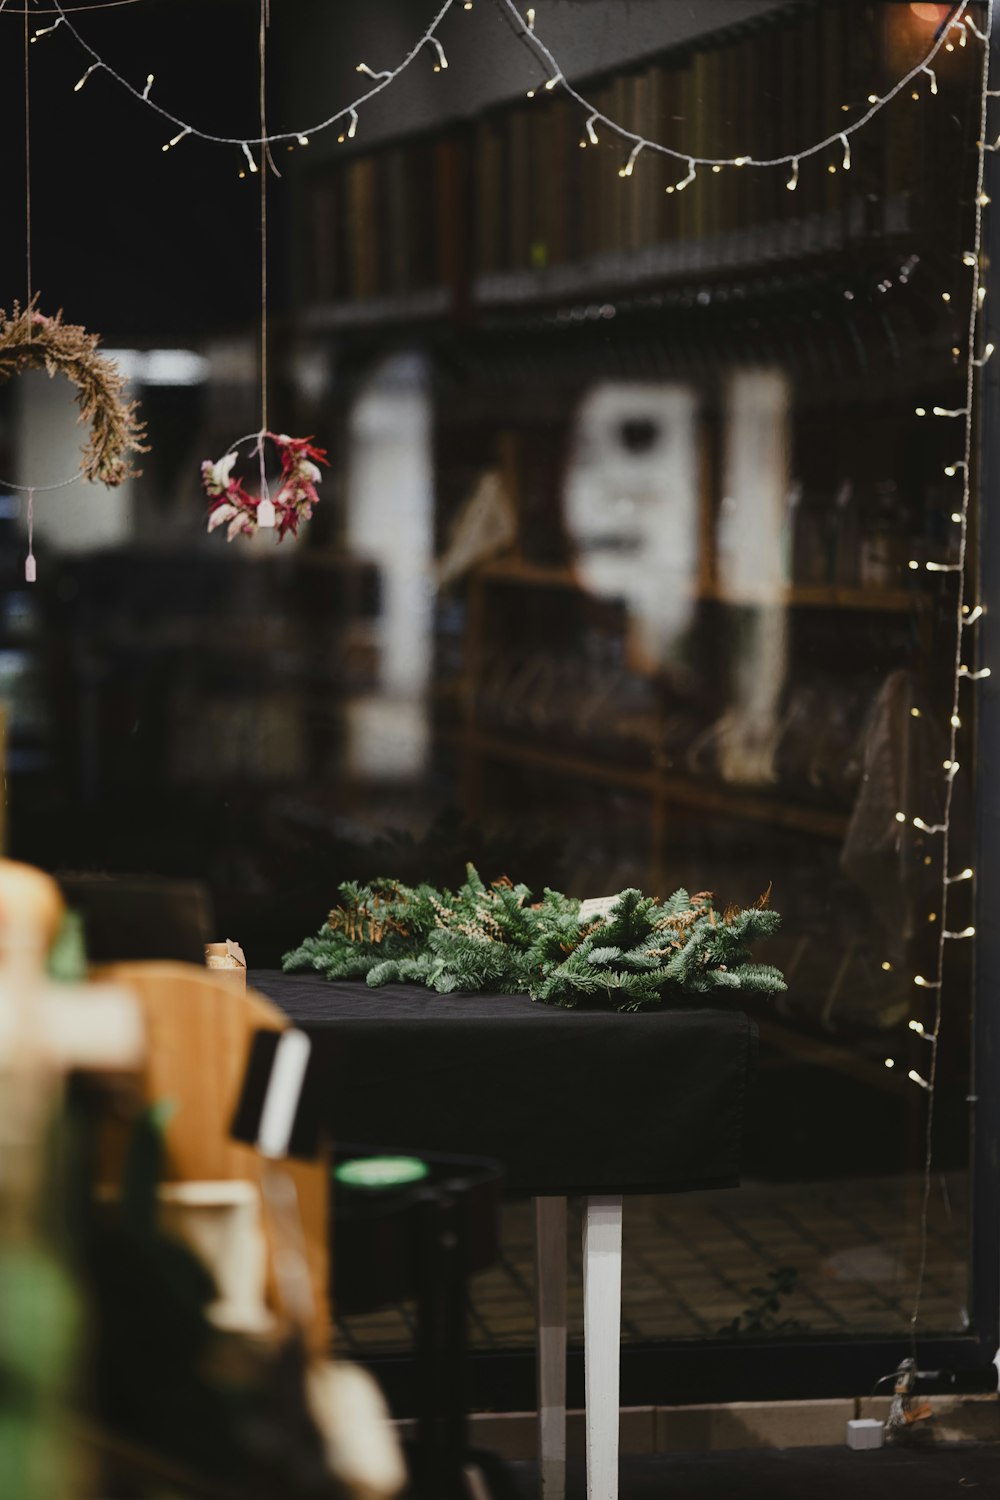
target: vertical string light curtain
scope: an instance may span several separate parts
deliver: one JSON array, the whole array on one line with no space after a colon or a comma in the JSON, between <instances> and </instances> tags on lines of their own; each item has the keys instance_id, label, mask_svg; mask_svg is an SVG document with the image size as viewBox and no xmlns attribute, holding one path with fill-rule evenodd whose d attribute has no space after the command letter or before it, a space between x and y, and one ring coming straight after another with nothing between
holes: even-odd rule
<instances>
[{"instance_id":1,"label":"vertical string light curtain","mask_svg":"<svg viewBox=\"0 0 1000 1500\"><path fill-rule=\"evenodd\" d=\"M967 633L983 617L982 605L969 601L967 571L974 435L980 372L994 350L988 343L979 353L979 324L986 293L982 281L983 215L989 200L984 191L985 154L1000 147L1000 141L989 145L987 135L994 0L987 0L985 30L980 30L968 16L963 19L982 44L973 238L973 243L961 258L971 272L966 347L965 405L957 409L933 407L933 415L962 423L962 457L945 468L949 478L961 473L962 503L952 519L959 527L958 561L950 566L956 575L953 675L948 755L944 762L944 808L939 822L930 824L911 814L911 824L926 835L941 836L941 888L936 959L933 979L915 976L916 987L934 991L932 1030L919 1029L930 1047L928 1077L912 1072L911 1079L925 1087L928 1094L918 1270L911 1319L911 1348L915 1358L918 1323L926 1276L933 1161L935 1099L943 1005L944 983L948 943L973 938L976 929L971 925L952 930L950 919L952 888L974 877L970 866L952 873L952 814L955 780L960 768L957 755L963 685L981 680L991 675L988 666L974 670L965 662ZM924 564L930 571L941 571L943 565Z\"/></svg>"},{"instance_id":2,"label":"vertical string light curtain","mask_svg":"<svg viewBox=\"0 0 1000 1500\"><path fill-rule=\"evenodd\" d=\"M989 667L972 668L965 662L967 633L983 615L983 607L968 600L967 561L975 412L979 372L993 351L990 344L979 350L979 320L985 294L981 270L983 210L988 201L983 189L985 152L1000 149L1000 138L991 144L986 139L994 0L985 0L985 30L977 26L969 0L953 5L924 56L884 94L869 93L866 108L856 119L819 140L765 159L741 152L722 157L697 156L643 136L605 114L573 86L537 29L535 7L521 11L513 0L498 0L516 32L540 63L545 78L528 96L561 90L585 113L586 140L597 145L599 127L620 139L629 152L618 173L631 178L640 154L647 150L675 159L686 171L666 192L684 191L702 166L717 171L729 167L788 168L787 189L796 191L803 163L832 149L840 151L843 169L851 169L851 140L902 92L921 79L930 79L930 95L937 95L937 79L932 64L943 47L953 51L955 35L964 47L972 36L982 44L981 91L973 242L961 258L971 271L965 405L959 408L932 407L930 415L963 423L962 454L944 469L948 477L962 476L961 504L952 516L959 529L958 561L953 564L924 563L926 570L956 574L955 642L948 757L944 762L944 810L939 822L929 822L911 810L900 810L895 817L929 837L941 837L941 887L939 936L934 977L915 976L915 987L935 993L932 1027L915 1020L911 1028L926 1039L930 1049L927 1076L913 1069L909 1077L928 1094L919 1257L910 1329L914 1348L926 1274L929 1206L933 1160L934 1108L947 945L974 936L974 927L950 928L949 909L952 886L974 878L969 866L952 874L952 813L963 686L989 676ZM81 88L93 74L103 71L142 104L154 110L177 131L162 149L168 150L187 137L240 149L252 173L258 169L251 150L283 143L307 145L310 137L338 126L341 141L356 136L361 108L393 83L427 47L438 73L449 65L437 31L458 0L446 0L412 48L394 69L377 70L360 61L355 70L372 80L372 86L327 118L299 129L268 134L264 109L263 70L267 0L261 0L261 105L259 137L223 136L206 132L176 116L151 97L154 75L149 73L141 89L113 69L84 38L58 0L49 9L57 21L34 32L33 42L64 27L88 57L89 66L75 87ZM262 180L262 417L266 427L266 187Z\"/></svg>"}]
</instances>

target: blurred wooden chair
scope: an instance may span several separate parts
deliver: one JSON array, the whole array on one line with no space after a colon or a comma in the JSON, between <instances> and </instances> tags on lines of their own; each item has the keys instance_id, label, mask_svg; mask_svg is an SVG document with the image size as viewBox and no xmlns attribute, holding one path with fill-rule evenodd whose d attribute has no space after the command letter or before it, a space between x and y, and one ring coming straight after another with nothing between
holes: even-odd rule
<instances>
[{"instance_id":1,"label":"blurred wooden chair","mask_svg":"<svg viewBox=\"0 0 1000 1500\"><path fill-rule=\"evenodd\" d=\"M255 1150L230 1138L230 1130L253 1034L261 1029L283 1031L290 1024L275 1005L251 989L240 995L224 978L198 966L168 961L129 961L95 967L93 977L127 985L142 1005L148 1037L147 1060L141 1087L146 1101L172 1100L177 1107L166 1128L167 1181L223 1181L242 1179L260 1183L263 1163ZM316 1162L286 1162L287 1169L296 1186L305 1238L316 1317L310 1340L317 1352L326 1352L329 1344L329 1261L328 1238L329 1173L323 1156ZM274 1294L274 1274L269 1275L270 1296Z\"/></svg>"}]
</instances>

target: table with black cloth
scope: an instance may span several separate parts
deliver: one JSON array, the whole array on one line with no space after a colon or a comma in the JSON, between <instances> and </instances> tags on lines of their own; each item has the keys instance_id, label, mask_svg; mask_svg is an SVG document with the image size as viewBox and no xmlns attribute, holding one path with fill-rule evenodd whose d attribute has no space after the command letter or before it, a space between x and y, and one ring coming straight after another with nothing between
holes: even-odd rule
<instances>
[{"instance_id":1,"label":"table with black cloth","mask_svg":"<svg viewBox=\"0 0 1000 1500\"><path fill-rule=\"evenodd\" d=\"M625 1014L598 1008L563 1009L533 1002L527 995L440 995L409 984L370 989L364 982L329 982L316 975L255 971L250 982L310 1036L321 1063L323 1123L333 1137L382 1148L494 1157L503 1164L511 1191L535 1194L538 1253L539 1407L543 1490L547 1500L559 1500L564 1486L566 1194L585 1195L584 1277L588 1495L606 1500L616 1494L622 1195L738 1185L747 1091L756 1056L756 1028L742 1011L695 1006Z\"/></svg>"}]
</instances>

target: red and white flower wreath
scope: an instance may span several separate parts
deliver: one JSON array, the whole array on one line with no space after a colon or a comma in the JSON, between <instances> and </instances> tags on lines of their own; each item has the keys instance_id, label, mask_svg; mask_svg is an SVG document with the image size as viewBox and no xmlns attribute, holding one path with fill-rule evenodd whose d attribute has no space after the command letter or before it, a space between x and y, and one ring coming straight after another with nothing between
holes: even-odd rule
<instances>
[{"instance_id":1,"label":"red and white flower wreath","mask_svg":"<svg viewBox=\"0 0 1000 1500\"><path fill-rule=\"evenodd\" d=\"M210 501L207 528L209 532L227 524L227 541L239 535L254 535L258 530L276 529L279 542L288 534L296 535L300 521L308 520L320 498L316 487L322 477L318 464L328 465L326 450L313 446L312 440L264 431L241 439L217 462L206 461L201 464L202 483ZM241 444L256 440L257 446L253 451L261 461L260 496L251 494L233 470ZM264 475L263 446L266 440L273 443L281 461L281 474L276 494L269 495Z\"/></svg>"}]
</instances>

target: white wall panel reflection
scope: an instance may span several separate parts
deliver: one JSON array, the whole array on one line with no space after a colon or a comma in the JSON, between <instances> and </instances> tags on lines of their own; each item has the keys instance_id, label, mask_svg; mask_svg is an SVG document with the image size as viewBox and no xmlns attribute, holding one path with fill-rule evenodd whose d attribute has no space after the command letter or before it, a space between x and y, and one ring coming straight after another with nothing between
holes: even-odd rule
<instances>
[{"instance_id":1,"label":"white wall panel reflection","mask_svg":"<svg viewBox=\"0 0 1000 1500\"><path fill-rule=\"evenodd\" d=\"M632 654L637 665L647 671L668 667L691 617L698 562L698 476L695 391L684 385L611 381L597 386L581 404L574 431L566 482L565 515L581 583L600 597L624 600L628 608Z\"/></svg>"},{"instance_id":2,"label":"white wall panel reflection","mask_svg":"<svg viewBox=\"0 0 1000 1500\"><path fill-rule=\"evenodd\" d=\"M726 780L753 784L772 781L779 730L779 712L787 668L785 517L790 490L790 391L787 377L778 370L757 369L735 373L728 382L725 396L723 493L718 526L718 581L725 597L751 607L740 616L732 646L733 702L719 731L719 769Z\"/></svg>"},{"instance_id":3,"label":"white wall panel reflection","mask_svg":"<svg viewBox=\"0 0 1000 1500\"><path fill-rule=\"evenodd\" d=\"M431 586L433 491L430 394L425 363L419 356L405 355L388 360L374 374L355 402L349 421L346 542L352 554L377 566L380 584L380 604L376 632L378 690L349 704L347 718L347 768L352 775L409 780L421 775L427 760L429 727L426 696L431 661L432 590Z\"/></svg>"},{"instance_id":4,"label":"white wall panel reflection","mask_svg":"<svg viewBox=\"0 0 1000 1500\"><path fill-rule=\"evenodd\" d=\"M132 534L134 487L129 479L115 489L78 480L65 487L46 492L41 487L61 484L79 471L88 428L78 424L79 410L69 380L49 377L43 370L28 370L18 377L16 417L17 484L40 486L34 502L34 534L60 553L82 553L122 543ZM26 497L22 497L22 517L26 516Z\"/></svg>"}]
</instances>

